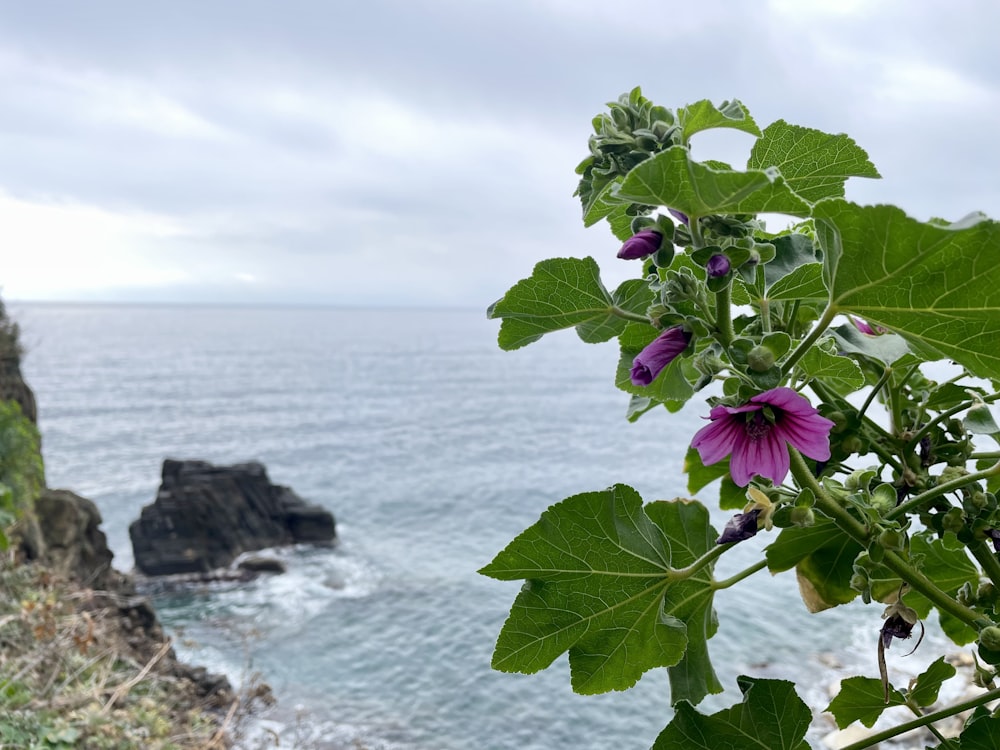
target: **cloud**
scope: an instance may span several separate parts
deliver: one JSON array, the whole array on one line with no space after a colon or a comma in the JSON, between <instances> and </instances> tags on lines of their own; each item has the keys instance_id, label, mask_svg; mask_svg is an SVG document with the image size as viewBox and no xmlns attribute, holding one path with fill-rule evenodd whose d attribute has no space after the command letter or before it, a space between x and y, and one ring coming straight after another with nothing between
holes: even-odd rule
<instances>
[{"instance_id":1,"label":"cloud","mask_svg":"<svg viewBox=\"0 0 1000 750\"><path fill-rule=\"evenodd\" d=\"M711 0L675 13L659 2L397 2L382 0L347 5L316 2L209 4L180 1L159 7L129 2L12 4L0 29L0 184L7 212L26 211L14 224L28 227L38 216L72 229L73 244L89 248L92 272L71 272L73 264L42 263L20 252L5 261L0 281L10 297L212 298L275 302L306 299L334 304L488 304L546 255L600 256L611 284L634 270L613 262L615 243L604 228L581 228L573 168L585 154L590 119L607 102L638 83L655 101L674 107L699 99L741 98L762 125L779 118L833 132L849 132L869 153L887 179L849 182L849 198L899 204L915 215L957 217L975 208L1000 217L999 154L994 144L1000 73L989 32L1000 16L989 3L968 3L945 17L930 3L733 3ZM704 134L695 141L696 152L741 163L751 141L739 134ZM63 258L57 233L40 231L30 244L38 258ZM83 214L104 217L104 223L81 221Z\"/></svg>"}]
</instances>

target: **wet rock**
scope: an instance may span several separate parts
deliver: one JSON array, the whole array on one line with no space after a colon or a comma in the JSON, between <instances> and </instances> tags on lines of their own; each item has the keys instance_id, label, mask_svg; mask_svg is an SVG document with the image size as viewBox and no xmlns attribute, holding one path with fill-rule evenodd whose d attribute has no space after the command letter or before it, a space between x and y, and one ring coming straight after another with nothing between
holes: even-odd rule
<instances>
[{"instance_id":1,"label":"wet rock","mask_svg":"<svg viewBox=\"0 0 1000 750\"><path fill-rule=\"evenodd\" d=\"M252 573L284 573L288 570L284 562L276 558L264 556L249 556L239 561L237 565L239 569L248 571Z\"/></svg>"},{"instance_id":2,"label":"wet rock","mask_svg":"<svg viewBox=\"0 0 1000 750\"><path fill-rule=\"evenodd\" d=\"M147 576L204 573L229 566L241 553L297 543L332 543L335 539L335 522L332 514L320 506L308 504L289 488L271 483L262 464L255 462L219 467L202 461L180 461L168 459L163 463L161 484L154 503L143 508L140 517L129 528L137 569Z\"/></svg>"}]
</instances>

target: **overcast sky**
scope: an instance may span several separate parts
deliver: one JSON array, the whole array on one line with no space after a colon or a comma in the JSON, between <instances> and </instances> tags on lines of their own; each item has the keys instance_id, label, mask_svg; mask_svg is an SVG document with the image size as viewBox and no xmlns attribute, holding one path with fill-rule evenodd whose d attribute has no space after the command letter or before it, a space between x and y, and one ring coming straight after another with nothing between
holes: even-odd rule
<instances>
[{"instance_id":1,"label":"overcast sky","mask_svg":"<svg viewBox=\"0 0 1000 750\"><path fill-rule=\"evenodd\" d=\"M850 135L867 151L885 179L849 181L848 197L864 203L895 202L917 218L958 218L976 209L1000 219L1000 2L960 2L848 0L703 0L693 3L586 0L404 0L241 2L0 2L0 288L6 299L486 306L545 257L595 255L606 270L609 286L636 269L613 258L618 245L605 227L582 228L574 167L586 155L591 117L636 84L657 103L673 108L701 99L741 99L762 127L776 119ZM736 133L695 138L695 156L744 162L753 139Z\"/></svg>"}]
</instances>

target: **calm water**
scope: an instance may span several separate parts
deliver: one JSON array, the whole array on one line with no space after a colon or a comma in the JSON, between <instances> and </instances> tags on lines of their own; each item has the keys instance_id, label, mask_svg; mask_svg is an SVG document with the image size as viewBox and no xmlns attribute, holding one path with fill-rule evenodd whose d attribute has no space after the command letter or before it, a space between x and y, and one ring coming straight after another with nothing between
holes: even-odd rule
<instances>
[{"instance_id":1,"label":"calm water","mask_svg":"<svg viewBox=\"0 0 1000 750\"><path fill-rule=\"evenodd\" d=\"M38 397L49 485L73 489L98 503L118 568L133 566L126 526L155 495L163 458L196 458L222 463L255 459L264 462L272 479L335 512L341 543L335 550L285 550L290 573L234 588L199 591L156 601L184 656L239 679L250 670L260 671L281 699L280 722L301 708L306 732L335 744L416 750L603 748L646 749L670 718L666 672L651 672L629 693L584 697L570 692L565 657L537 676L506 675L489 670L491 648L519 585L485 579L474 572L556 500L624 480L649 500L685 494L680 460L705 408L696 405L678 415L651 413L632 426L623 419L627 397L613 388L614 345L587 346L567 331L512 354L496 349L496 324L477 311L235 309L11 304L29 350L24 370ZM739 698L734 679L740 672L795 679L811 703L825 706L828 686L814 677L831 655L872 675L879 608L866 608L860 623L843 609L810 617L798 601L794 580L757 575L754 595L736 588L717 597L722 627L709 646L727 693L704 704L713 711ZM720 578L748 564L766 540L757 538L736 549L720 564Z\"/></svg>"}]
</instances>

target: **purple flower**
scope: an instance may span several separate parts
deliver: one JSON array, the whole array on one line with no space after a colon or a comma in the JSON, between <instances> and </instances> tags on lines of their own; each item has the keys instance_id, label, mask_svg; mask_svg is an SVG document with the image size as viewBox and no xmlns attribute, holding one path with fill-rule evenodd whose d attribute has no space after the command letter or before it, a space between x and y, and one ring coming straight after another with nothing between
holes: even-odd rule
<instances>
[{"instance_id":1,"label":"purple flower","mask_svg":"<svg viewBox=\"0 0 1000 750\"><path fill-rule=\"evenodd\" d=\"M723 277L729 273L731 265L727 256L723 254L716 254L709 259L706 266L708 275L712 277Z\"/></svg>"},{"instance_id":2,"label":"purple flower","mask_svg":"<svg viewBox=\"0 0 1000 750\"><path fill-rule=\"evenodd\" d=\"M654 253L659 249L663 239L661 234L652 230L644 230L635 234L623 244L617 255L618 258L629 260L643 258Z\"/></svg>"},{"instance_id":3,"label":"purple flower","mask_svg":"<svg viewBox=\"0 0 1000 750\"><path fill-rule=\"evenodd\" d=\"M886 333L887 329L877 325L873 326L861 319L848 316L848 317L851 322L861 333L872 336L879 335Z\"/></svg>"},{"instance_id":4,"label":"purple flower","mask_svg":"<svg viewBox=\"0 0 1000 750\"><path fill-rule=\"evenodd\" d=\"M689 218L686 214L671 208L667 208L668 212L675 218L679 221L686 226L689 225Z\"/></svg>"},{"instance_id":5,"label":"purple flower","mask_svg":"<svg viewBox=\"0 0 1000 750\"><path fill-rule=\"evenodd\" d=\"M716 544L723 544L741 541L753 537L758 532L758 517L761 512L761 508L754 508L747 512L734 515L726 525Z\"/></svg>"},{"instance_id":6,"label":"purple flower","mask_svg":"<svg viewBox=\"0 0 1000 750\"><path fill-rule=\"evenodd\" d=\"M829 432L835 423L821 416L804 397L787 387L779 387L753 396L748 403L737 407L717 405L710 412L711 423L697 432L691 444L699 453L705 465L713 464L731 454L730 475L737 485L746 486L754 476L767 477L777 484L783 481L790 467L789 444L810 458L823 461L830 458Z\"/></svg>"},{"instance_id":7,"label":"purple flower","mask_svg":"<svg viewBox=\"0 0 1000 750\"><path fill-rule=\"evenodd\" d=\"M687 348L692 335L680 326L675 326L665 330L639 353L634 359L630 374L632 385L641 386L647 386L652 383L663 369Z\"/></svg>"},{"instance_id":8,"label":"purple flower","mask_svg":"<svg viewBox=\"0 0 1000 750\"><path fill-rule=\"evenodd\" d=\"M884 648L889 648L893 638L908 639L911 637L913 627L915 623L911 623L898 614L894 614L886 619L881 631L881 637Z\"/></svg>"}]
</instances>

